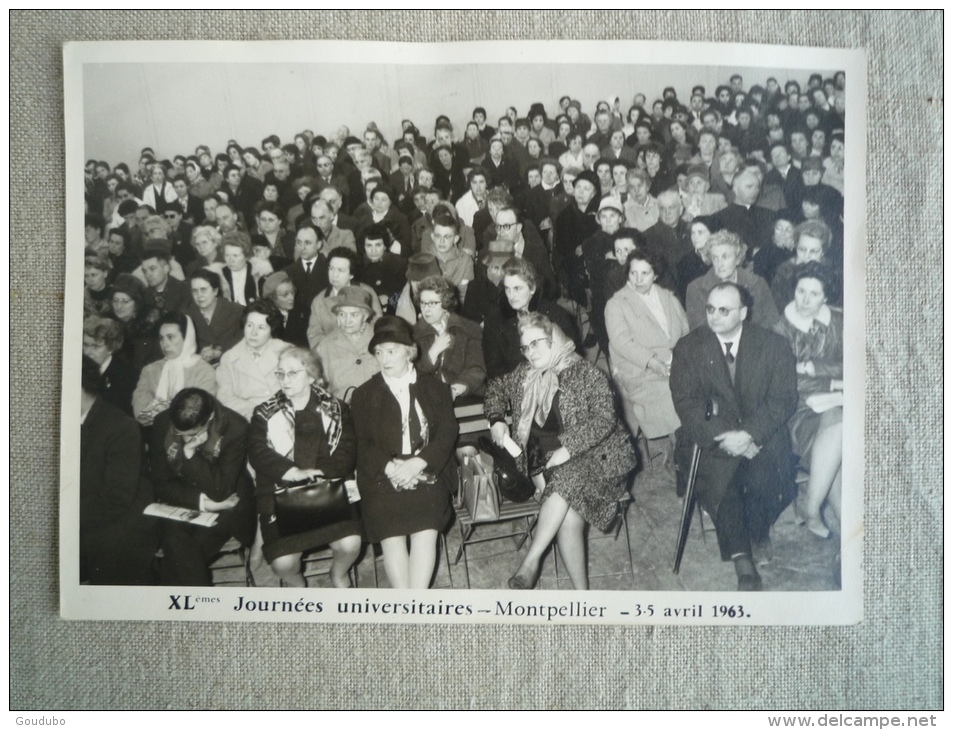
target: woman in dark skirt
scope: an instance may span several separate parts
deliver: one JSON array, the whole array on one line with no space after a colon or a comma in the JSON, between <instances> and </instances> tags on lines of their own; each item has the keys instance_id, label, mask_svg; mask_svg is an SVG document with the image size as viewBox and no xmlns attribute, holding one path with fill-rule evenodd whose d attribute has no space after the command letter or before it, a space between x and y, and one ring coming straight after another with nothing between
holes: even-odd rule
<instances>
[{"instance_id":1,"label":"woman in dark skirt","mask_svg":"<svg viewBox=\"0 0 953 730\"><path fill-rule=\"evenodd\" d=\"M381 371L354 392L352 407L358 443L358 486L361 493L365 532L369 542L381 544L385 568L392 588L429 588L434 573L438 532L444 529L452 518L451 493L456 481L456 465L452 457L458 432L449 386L432 375L416 371L412 364L417 352L410 325L398 317L389 316L378 319L369 348L381 365Z\"/></svg>"},{"instance_id":2,"label":"woman in dark skirt","mask_svg":"<svg viewBox=\"0 0 953 730\"><path fill-rule=\"evenodd\" d=\"M282 536L276 520L274 490L281 481L295 482L320 477L332 479L351 478L354 469L357 447L355 434L348 407L323 389L320 363L308 349L288 348L279 357L277 374L282 390L255 408L249 434L249 462L256 473L257 490L264 554L272 569L287 586L305 586L301 568L301 553L328 544L333 554L330 576L333 587L349 587L348 571L358 557L361 546L361 526L359 513L355 505L351 504L351 518L338 523L297 534Z\"/></svg>"}]
</instances>

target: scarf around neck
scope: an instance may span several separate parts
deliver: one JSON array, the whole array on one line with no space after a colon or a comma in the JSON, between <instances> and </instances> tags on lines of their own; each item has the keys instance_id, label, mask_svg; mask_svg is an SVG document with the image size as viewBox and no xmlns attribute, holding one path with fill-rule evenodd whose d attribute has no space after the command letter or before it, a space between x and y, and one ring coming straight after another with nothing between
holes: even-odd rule
<instances>
[{"instance_id":1,"label":"scarf around neck","mask_svg":"<svg viewBox=\"0 0 953 730\"><path fill-rule=\"evenodd\" d=\"M190 318L186 315L186 331L184 336L183 347L180 355L172 359L166 359L162 369L156 391L156 398L170 402L174 396L185 387L185 371L195 365L201 358L196 354L197 350L194 326Z\"/></svg>"},{"instance_id":2,"label":"scarf around neck","mask_svg":"<svg viewBox=\"0 0 953 730\"><path fill-rule=\"evenodd\" d=\"M539 426L543 426L548 418L555 395L559 387L559 374L582 359L575 351L575 346L572 340L566 336L558 326L554 324L552 336L553 357L546 367L537 369L530 366L523 387L523 395L521 412L517 430L518 442L526 447L534 418Z\"/></svg>"},{"instance_id":3,"label":"scarf around neck","mask_svg":"<svg viewBox=\"0 0 953 730\"><path fill-rule=\"evenodd\" d=\"M267 444L272 450L281 455L293 460L295 441L295 408L293 402L280 390L272 399L272 408L265 408L267 423ZM329 452L333 454L340 441L342 432L342 418L340 402L317 384L312 384L310 400L304 408L313 410L321 416L328 440Z\"/></svg>"}]
</instances>

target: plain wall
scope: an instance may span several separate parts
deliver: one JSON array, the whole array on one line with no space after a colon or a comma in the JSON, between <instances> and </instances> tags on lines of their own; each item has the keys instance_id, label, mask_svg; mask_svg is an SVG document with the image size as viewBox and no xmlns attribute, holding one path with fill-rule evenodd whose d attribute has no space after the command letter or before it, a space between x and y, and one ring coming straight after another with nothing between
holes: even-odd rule
<instances>
[{"instance_id":1,"label":"plain wall","mask_svg":"<svg viewBox=\"0 0 953 730\"><path fill-rule=\"evenodd\" d=\"M524 116L533 102L543 102L549 115L555 115L560 97L567 94L579 100L591 119L598 101L619 95L624 116L637 92L645 93L649 107L666 86L673 86L686 105L693 85L704 84L709 95L739 69L714 66L588 65L531 64L517 67L504 64L461 65L232 63L87 64L84 69L86 157L116 163L124 160L134 170L142 147L151 146L160 158L192 153L198 144L208 144L215 153L224 151L228 139L236 139L241 145L259 147L264 136L278 134L283 143L293 142L293 135L307 127L327 137L344 124L358 137L373 119L391 144L401 128L401 121L409 117L429 140L435 118L442 113L450 117L460 139L475 106L485 106L492 127L511 104ZM806 86L809 71L773 68L757 72L741 68L746 88L774 76L782 85L791 78ZM816 70L828 77L834 71Z\"/></svg>"}]
</instances>

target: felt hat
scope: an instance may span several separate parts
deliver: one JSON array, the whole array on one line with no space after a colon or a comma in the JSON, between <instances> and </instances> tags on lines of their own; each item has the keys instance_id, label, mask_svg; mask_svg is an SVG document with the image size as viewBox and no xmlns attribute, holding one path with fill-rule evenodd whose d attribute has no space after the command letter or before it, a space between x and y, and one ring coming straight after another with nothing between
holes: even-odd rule
<instances>
[{"instance_id":1,"label":"felt hat","mask_svg":"<svg viewBox=\"0 0 953 730\"><path fill-rule=\"evenodd\" d=\"M164 251L167 257L172 255L172 246L171 242L163 238L150 238L144 242L144 251L152 249L153 250L160 250Z\"/></svg>"},{"instance_id":2,"label":"felt hat","mask_svg":"<svg viewBox=\"0 0 953 730\"><path fill-rule=\"evenodd\" d=\"M616 210L620 215L624 215L623 207L619 201L619 199L612 195L608 195L602 199L599 204L598 211L600 213L606 209Z\"/></svg>"},{"instance_id":3,"label":"felt hat","mask_svg":"<svg viewBox=\"0 0 953 730\"><path fill-rule=\"evenodd\" d=\"M574 186L581 181L587 181L594 187L597 192L601 190L601 186L597 174L591 170L584 170L577 175L574 182Z\"/></svg>"},{"instance_id":4,"label":"felt hat","mask_svg":"<svg viewBox=\"0 0 953 730\"><path fill-rule=\"evenodd\" d=\"M291 280L288 274L283 270L272 273L266 278L263 285L263 298L270 299L280 285L290 282Z\"/></svg>"},{"instance_id":5,"label":"felt hat","mask_svg":"<svg viewBox=\"0 0 953 730\"><path fill-rule=\"evenodd\" d=\"M372 314L373 310L370 292L358 286L345 286L340 290L338 295L333 298L331 306L331 310L336 314L341 307L352 307L364 309L368 314Z\"/></svg>"},{"instance_id":6,"label":"felt hat","mask_svg":"<svg viewBox=\"0 0 953 730\"><path fill-rule=\"evenodd\" d=\"M687 178L698 177L706 181L709 181L709 169L704 165L700 165L697 164L691 165L687 168Z\"/></svg>"},{"instance_id":7,"label":"felt hat","mask_svg":"<svg viewBox=\"0 0 953 730\"><path fill-rule=\"evenodd\" d=\"M397 316L390 315L379 318L374 324L374 334L368 346L368 351L373 353L376 346L386 343L394 343L409 346L414 346L413 332L409 323Z\"/></svg>"},{"instance_id":8,"label":"felt hat","mask_svg":"<svg viewBox=\"0 0 953 730\"><path fill-rule=\"evenodd\" d=\"M420 281L430 276L438 276L443 275L434 254L421 252L414 254L409 258L406 276L408 281Z\"/></svg>"}]
</instances>

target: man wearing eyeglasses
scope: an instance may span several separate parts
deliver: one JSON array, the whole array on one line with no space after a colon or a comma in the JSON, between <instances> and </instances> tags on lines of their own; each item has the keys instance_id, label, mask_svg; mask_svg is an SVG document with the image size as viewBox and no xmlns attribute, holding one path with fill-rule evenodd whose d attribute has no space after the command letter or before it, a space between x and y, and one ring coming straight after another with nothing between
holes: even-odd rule
<instances>
[{"instance_id":1,"label":"man wearing eyeglasses","mask_svg":"<svg viewBox=\"0 0 953 730\"><path fill-rule=\"evenodd\" d=\"M707 325L691 331L675 345L670 373L670 384L674 405L682 425L676 433L676 460L679 472L678 490L684 490L693 448L699 449L695 495L714 522L722 560L734 562L739 591L760 591L763 583L754 562L752 547L767 548L771 526L796 495L790 437L786 425L796 408L798 399L795 360L790 347L780 335L746 321L753 302L749 291L735 283L721 282L710 291L705 308Z\"/></svg>"},{"instance_id":2,"label":"man wearing eyeglasses","mask_svg":"<svg viewBox=\"0 0 953 730\"><path fill-rule=\"evenodd\" d=\"M495 220L496 240L512 244L515 257L525 259L531 263L542 282L542 293L544 297L555 299L558 292L555 273L549 259L549 253L539 234L531 223L526 227L522 216L515 207L508 205L498 210Z\"/></svg>"},{"instance_id":3,"label":"man wearing eyeglasses","mask_svg":"<svg viewBox=\"0 0 953 730\"><path fill-rule=\"evenodd\" d=\"M191 244L193 225L184 221L179 208L173 207L163 212L163 217L169 226L168 239L171 245L171 252L174 259L184 268L195 260L196 253Z\"/></svg>"}]
</instances>

